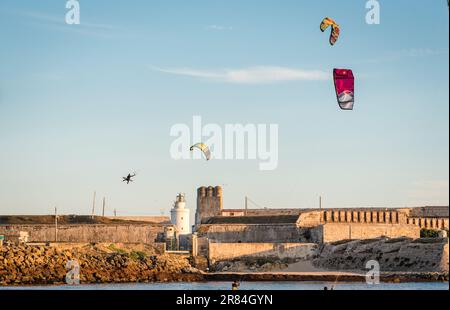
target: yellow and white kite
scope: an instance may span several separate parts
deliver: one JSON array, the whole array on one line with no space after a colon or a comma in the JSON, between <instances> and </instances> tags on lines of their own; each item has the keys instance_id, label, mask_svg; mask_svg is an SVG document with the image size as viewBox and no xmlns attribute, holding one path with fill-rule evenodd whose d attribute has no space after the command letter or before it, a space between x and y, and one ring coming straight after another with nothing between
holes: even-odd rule
<instances>
[{"instance_id":1,"label":"yellow and white kite","mask_svg":"<svg viewBox=\"0 0 450 310\"><path fill-rule=\"evenodd\" d=\"M208 146L206 144L202 143L198 143L192 146L191 146L190 150L191 152L194 151L195 148L197 148L202 151L204 155L208 161L211 159L211 153Z\"/></svg>"}]
</instances>

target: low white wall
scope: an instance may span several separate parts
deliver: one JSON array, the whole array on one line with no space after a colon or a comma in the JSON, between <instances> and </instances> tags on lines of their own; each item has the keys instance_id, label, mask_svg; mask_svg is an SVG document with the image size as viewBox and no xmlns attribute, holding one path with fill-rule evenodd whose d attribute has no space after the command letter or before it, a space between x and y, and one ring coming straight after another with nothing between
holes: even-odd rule
<instances>
[{"instance_id":1,"label":"low white wall","mask_svg":"<svg viewBox=\"0 0 450 310\"><path fill-rule=\"evenodd\" d=\"M306 243L209 243L209 257L210 261L218 261L231 260L241 258L270 258L283 259L287 258L296 259L309 259L316 254L318 248L318 244Z\"/></svg>"}]
</instances>

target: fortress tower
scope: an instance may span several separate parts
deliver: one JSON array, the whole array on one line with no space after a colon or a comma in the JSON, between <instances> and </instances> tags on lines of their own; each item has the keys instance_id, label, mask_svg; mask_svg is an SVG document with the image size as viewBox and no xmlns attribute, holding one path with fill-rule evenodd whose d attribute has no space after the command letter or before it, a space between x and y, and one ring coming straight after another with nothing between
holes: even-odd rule
<instances>
[{"instance_id":1,"label":"fortress tower","mask_svg":"<svg viewBox=\"0 0 450 310\"><path fill-rule=\"evenodd\" d=\"M190 234L190 227L189 220L190 214L189 209L185 208L186 205L185 196L184 194L178 194L173 208L171 210L171 221L174 226L175 224L177 234L178 236Z\"/></svg>"},{"instance_id":2,"label":"fortress tower","mask_svg":"<svg viewBox=\"0 0 450 310\"><path fill-rule=\"evenodd\" d=\"M223 208L222 192L222 188L219 186L214 187L210 186L208 187L202 187L198 188L197 193L197 207L196 211L195 224L198 225L210 217L219 216Z\"/></svg>"}]
</instances>

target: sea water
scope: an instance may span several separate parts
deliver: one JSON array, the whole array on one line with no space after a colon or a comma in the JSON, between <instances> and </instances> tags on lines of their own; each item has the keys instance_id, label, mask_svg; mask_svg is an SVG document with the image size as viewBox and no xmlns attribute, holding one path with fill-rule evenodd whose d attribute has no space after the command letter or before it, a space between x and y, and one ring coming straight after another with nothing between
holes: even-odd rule
<instances>
[{"instance_id":1,"label":"sea water","mask_svg":"<svg viewBox=\"0 0 450 310\"><path fill-rule=\"evenodd\" d=\"M381 283L377 285L370 285L363 283L338 283L316 282L242 282L240 286L240 290L322 290L326 287L334 287L334 290L449 290L449 282L444 282L397 283ZM189 283L181 282L179 283L142 283L120 284L84 284L73 286L69 285L43 286L16 286L0 287L0 290L231 290L231 283L225 282L197 282Z\"/></svg>"}]
</instances>

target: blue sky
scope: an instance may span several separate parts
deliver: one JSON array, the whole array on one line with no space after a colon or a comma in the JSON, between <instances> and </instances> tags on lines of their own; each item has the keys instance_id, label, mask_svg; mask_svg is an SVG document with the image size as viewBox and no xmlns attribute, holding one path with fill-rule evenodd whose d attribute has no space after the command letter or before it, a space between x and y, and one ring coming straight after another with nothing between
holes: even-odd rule
<instances>
[{"instance_id":1,"label":"blue sky","mask_svg":"<svg viewBox=\"0 0 450 310\"><path fill-rule=\"evenodd\" d=\"M114 208L122 215L167 213L177 192L185 192L192 212L195 207L195 189L201 185L224 185L224 201L227 208L242 208L245 194L267 207L317 207L318 195L323 195L326 207L403 206L448 204L449 115L448 10L445 1L381 1L381 25L365 24L365 1L231 0L189 0L133 1L81 0L81 25L64 24L65 1L1 0L0 8L0 214L33 214L50 213L56 205L62 213L90 213L92 191L97 190L97 197L107 196L109 215ZM279 123L279 167L274 171L259 171L257 161L173 161L169 155L171 125L178 123L191 124L193 115L201 115L205 123ZM332 81L312 78L275 81L261 80L256 72L251 82L224 78L200 78L198 74L219 75L228 70L252 74L254 68L287 69L306 74L317 71L330 74L336 68L352 68L356 77L356 103L354 112L338 110ZM341 25L342 36L334 47L328 46L328 34L320 33L319 24L325 15L333 18ZM139 173L136 182L128 187L121 182L121 177L134 169Z\"/></svg>"}]
</instances>

